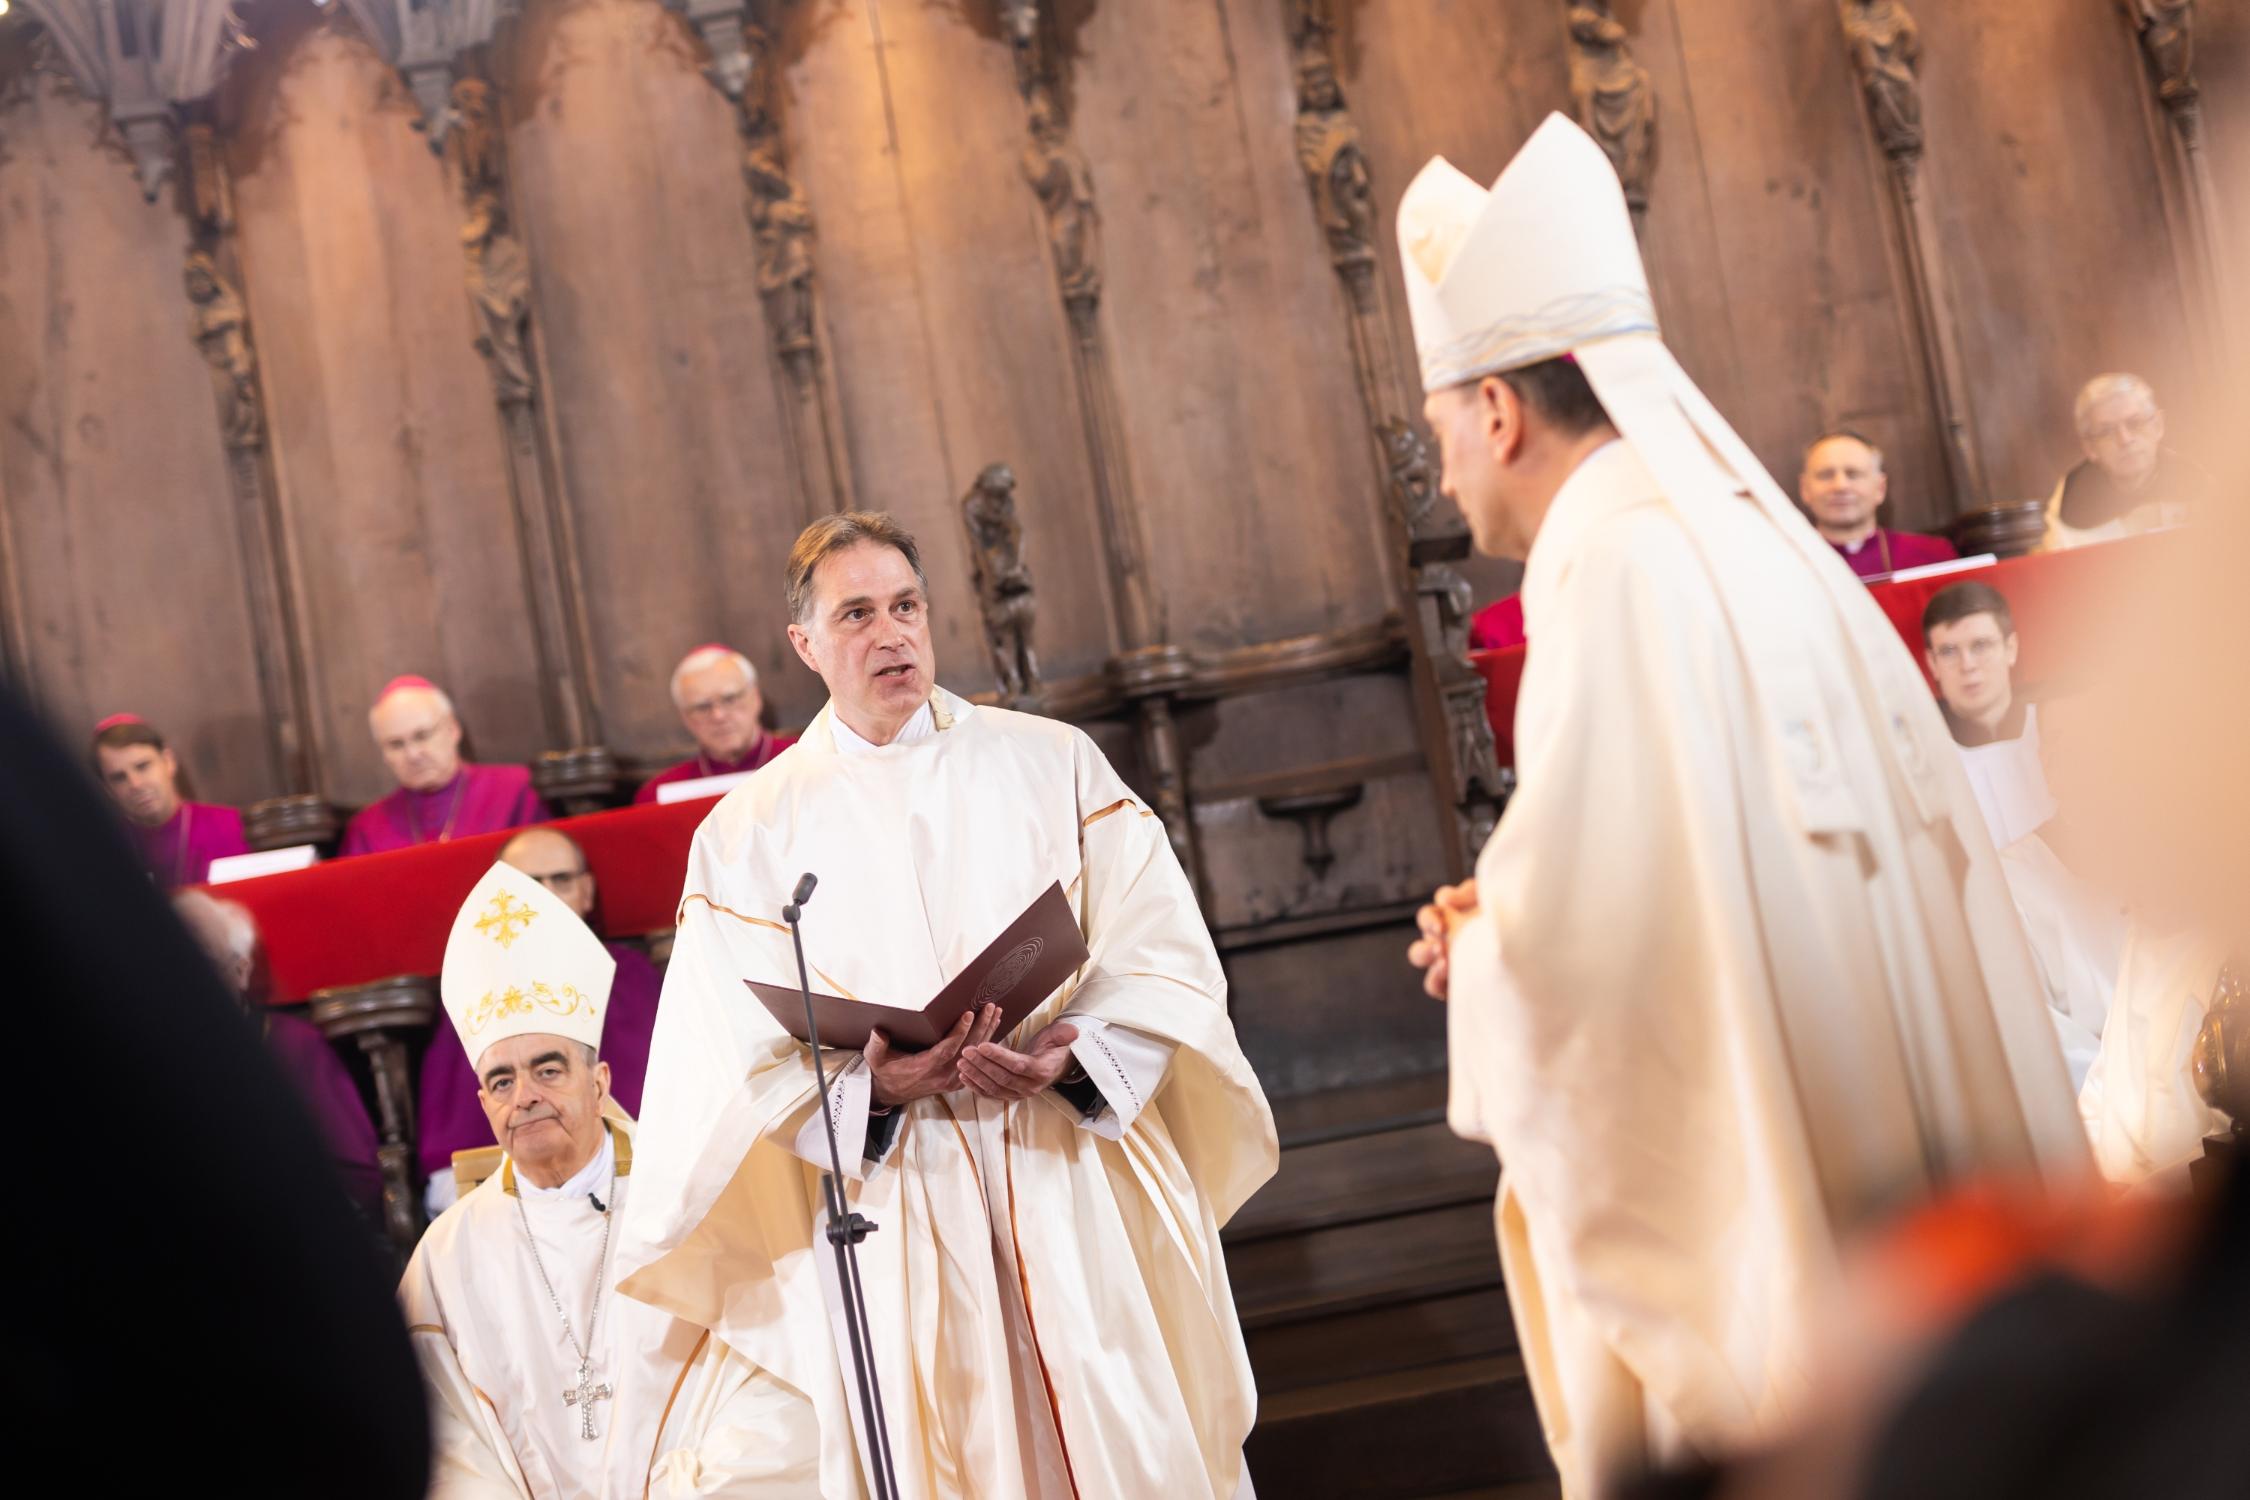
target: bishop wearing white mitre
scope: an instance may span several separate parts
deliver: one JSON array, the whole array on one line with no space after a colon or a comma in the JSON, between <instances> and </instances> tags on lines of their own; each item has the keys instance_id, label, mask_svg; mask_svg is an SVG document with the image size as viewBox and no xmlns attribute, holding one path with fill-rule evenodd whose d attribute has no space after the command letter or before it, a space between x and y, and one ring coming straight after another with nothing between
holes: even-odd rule
<instances>
[{"instance_id":1,"label":"bishop wearing white mitre","mask_svg":"<svg viewBox=\"0 0 2250 1500\"><path fill-rule=\"evenodd\" d=\"M650 1063L641 1171L625 1226L624 1290L701 1324L818 1409L822 1495L839 1500L871 1491L830 1249L816 1222L820 1171L829 1161L815 1105L837 1123L850 1203L878 1226L858 1254L900 1496L1024 1500L1228 1497L1249 1492L1240 1447L1254 1420L1254 1388L1218 1237L1221 1224L1277 1167L1270 1109L1235 1040L1216 951L1162 826L1084 733L1062 722L971 704L935 686L927 587L913 539L884 515L848 513L816 521L795 544L786 578L792 641L832 694L796 746L718 804L695 836ZM782 911L805 872L820 881L801 921L813 986L829 993L912 1008L928 1002L1051 884L1062 886L1091 957L1009 1036L993 1035L997 1012L973 1007L940 1045L909 1055L880 1041L831 1059L843 1072L821 1105L810 1056L746 990L745 979L794 987L798 973Z\"/></svg>"},{"instance_id":2,"label":"bishop wearing white mitre","mask_svg":"<svg viewBox=\"0 0 2250 1500\"><path fill-rule=\"evenodd\" d=\"M633 1184L633 1127L607 1094L608 1066L597 1057L615 962L592 931L548 889L506 864L494 864L461 907L450 935L440 984L445 1008L477 1070L481 1097L504 1153L499 1168L437 1219L417 1246L399 1290L432 1407L434 1500L718 1495L812 1497L815 1437L804 1404L760 1372L712 1345L704 1330L616 1293L616 1225Z\"/></svg>"},{"instance_id":3,"label":"bishop wearing white mitre","mask_svg":"<svg viewBox=\"0 0 2250 1500\"><path fill-rule=\"evenodd\" d=\"M1446 480L1485 550L1528 557L1522 592L1530 650L1514 723L1520 787L1478 862L1474 887L1439 893L1414 954L1449 1004L1452 1125L1495 1146L1505 1174L1496 1213L1506 1279L1541 1420L1569 1494L1590 1495L1636 1465L1772 1436L1806 1387L1813 1339L1842 1238L1875 1211L1969 1169L2083 1172L2088 1159L2053 1027L1984 824L1932 697L1891 626L1661 343L1625 200L1606 153L1559 115L1542 125L1489 191L1437 158L1404 194L1398 228L1414 332Z\"/></svg>"}]
</instances>

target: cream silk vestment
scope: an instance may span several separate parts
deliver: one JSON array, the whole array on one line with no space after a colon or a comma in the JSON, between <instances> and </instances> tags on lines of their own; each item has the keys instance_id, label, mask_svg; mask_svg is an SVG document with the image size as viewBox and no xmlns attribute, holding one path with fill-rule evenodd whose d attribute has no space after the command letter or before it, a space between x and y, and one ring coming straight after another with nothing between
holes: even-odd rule
<instances>
[{"instance_id":1,"label":"cream silk vestment","mask_svg":"<svg viewBox=\"0 0 2250 1500\"><path fill-rule=\"evenodd\" d=\"M1089 962L1016 1031L1015 1046L1065 1014L1158 1046L1161 1092L1126 1104L1105 1130L1051 1092L1011 1105L963 1090L910 1102L880 1158L847 1161L849 1199L879 1227L859 1250L874 1352L904 1497L1233 1496L1243 1485L1240 1446L1254 1419L1254 1392L1220 1246L1218 1228L1276 1168L1271 1112L1234 1038L1215 950L1161 826L1078 729L1045 719L972 705L939 690L928 733L843 753L826 708L796 747L715 808L694 841L645 1095L642 1158L622 1250L627 1292L697 1323L808 1399L819 1414L821 1493L836 1500L866 1492L828 1243L817 1233L819 1172L797 1152L815 1101L810 1052L777 1026L742 981L794 984L797 970L780 912L803 871L820 877L801 929L816 988L906 1006L923 1004L1052 882L1064 886L1090 950ZM839 1089L850 1151L867 1137ZM1128 1059L1103 1087L1147 1075Z\"/></svg>"},{"instance_id":2,"label":"cream silk vestment","mask_svg":"<svg viewBox=\"0 0 2250 1500\"><path fill-rule=\"evenodd\" d=\"M1806 1387L1808 1351L1843 1236L1867 1216L1960 1170L2081 1170L2087 1157L2052 1024L1986 830L1934 703L1903 691L1914 669L1893 634L1842 612L1874 605L1785 505L1751 497L1702 511L1692 532L1634 447L1619 440L1591 454L1558 493L1532 548L1522 589L1531 648L1514 724L1521 786L1477 864L1479 911L1451 940L1451 1123L1495 1146L1504 1168L1497 1220L1506 1279L1541 1417L1569 1495L1589 1495L1638 1463L1773 1437ZM1784 735L1758 709L1766 689L1718 582L1722 566L1761 591L1754 607L1794 625L1761 653L1793 659L1797 697Z\"/></svg>"}]
</instances>

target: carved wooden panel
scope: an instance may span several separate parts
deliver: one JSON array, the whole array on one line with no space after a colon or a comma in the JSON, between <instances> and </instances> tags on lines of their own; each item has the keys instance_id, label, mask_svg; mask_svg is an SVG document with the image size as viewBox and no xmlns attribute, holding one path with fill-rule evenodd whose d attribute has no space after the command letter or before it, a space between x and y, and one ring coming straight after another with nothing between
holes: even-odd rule
<instances>
[{"instance_id":1,"label":"carved wooden panel","mask_svg":"<svg viewBox=\"0 0 2250 1500\"><path fill-rule=\"evenodd\" d=\"M1083 420L1071 374L1069 334L1047 262L1038 204L1020 173L1025 111L1015 92L1009 49L985 7L853 4L787 8L781 35L797 129L792 147L821 222L821 275L860 503L896 513L919 535L938 600L933 619L941 678L960 689L981 690L993 680L969 583L970 563L957 504L986 463L1003 460L1014 470L1028 558L1043 602L1039 624L1041 669L1050 680L1095 669L1115 648Z\"/></svg>"},{"instance_id":2,"label":"carved wooden panel","mask_svg":"<svg viewBox=\"0 0 2250 1500\"><path fill-rule=\"evenodd\" d=\"M1294 154L1296 105L1282 5L1167 6L1162 26L1133 6L1061 0L1056 6L1073 133L1090 160L1102 209L1105 274L1103 318L1134 486L1151 543L1150 572L1167 640L1196 648L1362 624L1381 613L1388 587L1378 545L1380 488L1336 280Z\"/></svg>"},{"instance_id":3,"label":"carved wooden panel","mask_svg":"<svg viewBox=\"0 0 2250 1500\"><path fill-rule=\"evenodd\" d=\"M395 75L347 24L298 21L278 31L237 67L229 135L244 282L263 364L276 479L309 637L306 649L318 755L339 801L362 802L390 788L364 719L372 695L394 674L418 671L452 693L479 759L524 761L545 746L528 612L497 415L462 287L461 214L415 121L418 113Z\"/></svg>"},{"instance_id":4,"label":"carved wooden panel","mask_svg":"<svg viewBox=\"0 0 2250 1500\"><path fill-rule=\"evenodd\" d=\"M2023 6L2006 0L1957 0L1921 6L1928 190L1954 278L1964 355L1972 382L1979 439L1995 500L2045 495L2079 452L2071 423L2071 401L2083 380L2106 369L2132 369L2177 392L2190 376L2188 326L2157 183L2158 144L2143 117L2140 55L2113 3Z\"/></svg>"},{"instance_id":5,"label":"carved wooden panel","mask_svg":"<svg viewBox=\"0 0 2250 1500\"><path fill-rule=\"evenodd\" d=\"M104 143L102 108L51 75L31 75L0 113L0 485L12 575L0 595L16 604L34 691L64 737L77 741L101 715L138 711L169 732L202 797L246 801L278 789L265 732L219 427L201 355L190 338L182 274L187 228L170 202L146 203L123 156Z\"/></svg>"},{"instance_id":6,"label":"carved wooden panel","mask_svg":"<svg viewBox=\"0 0 2250 1500\"><path fill-rule=\"evenodd\" d=\"M667 692L671 669L688 650L714 639L738 646L757 664L778 712L791 723L810 717L822 698L787 651L780 594L783 561L803 518L786 453L783 412L760 296L739 137L728 101L702 76L703 57L685 23L653 0L590 0L582 5L529 7L520 24L509 81L509 150L521 230L527 244L565 492L586 577L597 698L608 743L623 757L650 758L686 742Z\"/></svg>"}]
</instances>

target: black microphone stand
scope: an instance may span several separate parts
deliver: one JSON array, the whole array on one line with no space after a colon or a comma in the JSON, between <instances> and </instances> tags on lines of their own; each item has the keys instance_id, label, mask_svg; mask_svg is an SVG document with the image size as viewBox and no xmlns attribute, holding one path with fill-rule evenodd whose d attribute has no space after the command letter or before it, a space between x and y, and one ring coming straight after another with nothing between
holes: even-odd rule
<instances>
[{"instance_id":1,"label":"black microphone stand","mask_svg":"<svg viewBox=\"0 0 2250 1500\"><path fill-rule=\"evenodd\" d=\"M872 1359L872 1339L856 1254L859 1243L878 1227L856 1211L847 1212L843 1196L840 1148L828 1101L829 1089L799 927L802 905L809 900L817 879L809 872L803 876L783 914L792 936L818 1088L815 1106L823 1122L832 1168L821 1176L828 1214L825 1234L834 1251L837 1273L843 1296L850 1347L874 1471L875 1500L897 1500L898 1490L879 1383Z\"/></svg>"}]
</instances>

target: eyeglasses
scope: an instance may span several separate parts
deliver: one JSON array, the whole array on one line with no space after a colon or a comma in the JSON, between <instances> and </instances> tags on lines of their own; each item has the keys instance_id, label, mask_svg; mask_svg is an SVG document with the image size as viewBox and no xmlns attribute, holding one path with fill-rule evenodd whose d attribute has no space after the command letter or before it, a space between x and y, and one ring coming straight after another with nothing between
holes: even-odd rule
<instances>
[{"instance_id":1,"label":"eyeglasses","mask_svg":"<svg viewBox=\"0 0 2250 1500\"><path fill-rule=\"evenodd\" d=\"M710 717L722 711L730 711L742 705L748 697L748 688L739 688L730 692L684 706L681 711L686 719L701 719Z\"/></svg>"},{"instance_id":2,"label":"eyeglasses","mask_svg":"<svg viewBox=\"0 0 2250 1500\"><path fill-rule=\"evenodd\" d=\"M588 872L585 868L574 871L551 873L538 873L526 872L529 878L550 889L559 889L570 885L587 876Z\"/></svg>"},{"instance_id":3,"label":"eyeglasses","mask_svg":"<svg viewBox=\"0 0 2250 1500\"><path fill-rule=\"evenodd\" d=\"M1931 653L1934 660L1948 666L1957 665L1965 658L1972 664L1983 664L2001 651L2004 643L1998 638L1984 638L1961 645L1951 644L1934 648Z\"/></svg>"},{"instance_id":4,"label":"eyeglasses","mask_svg":"<svg viewBox=\"0 0 2250 1500\"><path fill-rule=\"evenodd\" d=\"M2085 440L2091 444L2110 442L2127 435L2137 438L2150 436L2161 421L2161 413L2152 410L2087 428L2084 433Z\"/></svg>"}]
</instances>

